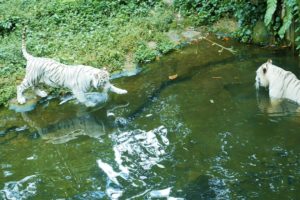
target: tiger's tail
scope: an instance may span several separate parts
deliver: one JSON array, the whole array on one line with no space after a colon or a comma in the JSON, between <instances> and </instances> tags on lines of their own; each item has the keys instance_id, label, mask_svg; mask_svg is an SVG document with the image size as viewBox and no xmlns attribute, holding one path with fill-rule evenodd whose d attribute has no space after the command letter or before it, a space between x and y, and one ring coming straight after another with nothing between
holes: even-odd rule
<instances>
[{"instance_id":1,"label":"tiger's tail","mask_svg":"<svg viewBox=\"0 0 300 200\"><path fill-rule=\"evenodd\" d=\"M22 52L24 57L28 60L31 56L27 51L26 48L26 31L27 27L26 26L23 28L22 37Z\"/></svg>"}]
</instances>

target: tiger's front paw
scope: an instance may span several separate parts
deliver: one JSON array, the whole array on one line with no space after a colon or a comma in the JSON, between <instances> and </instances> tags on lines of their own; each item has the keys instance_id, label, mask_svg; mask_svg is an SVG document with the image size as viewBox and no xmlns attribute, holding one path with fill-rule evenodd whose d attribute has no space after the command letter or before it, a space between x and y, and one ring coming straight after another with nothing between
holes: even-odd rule
<instances>
[{"instance_id":1,"label":"tiger's front paw","mask_svg":"<svg viewBox=\"0 0 300 200\"><path fill-rule=\"evenodd\" d=\"M36 94L41 97L43 98L47 96L48 95L45 91L39 90L35 92L37 93Z\"/></svg>"},{"instance_id":2,"label":"tiger's front paw","mask_svg":"<svg viewBox=\"0 0 300 200\"><path fill-rule=\"evenodd\" d=\"M118 94L127 94L128 93L127 90L121 89L119 89Z\"/></svg>"},{"instance_id":3,"label":"tiger's front paw","mask_svg":"<svg viewBox=\"0 0 300 200\"><path fill-rule=\"evenodd\" d=\"M87 102L84 104L88 107L92 107L96 106L96 103L91 102Z\"/></svg>"},{"instance_id":4,"label":"tiger's front paw","mask_svg":"<svg viewBox=\"0 0 300 200\"><path fill-rule=\"evenodd\" d=\"M26 98L22 96L23 97L18 97L17 100L19 104L24 104L26 102Z\"/></svg>"}]
</instances>

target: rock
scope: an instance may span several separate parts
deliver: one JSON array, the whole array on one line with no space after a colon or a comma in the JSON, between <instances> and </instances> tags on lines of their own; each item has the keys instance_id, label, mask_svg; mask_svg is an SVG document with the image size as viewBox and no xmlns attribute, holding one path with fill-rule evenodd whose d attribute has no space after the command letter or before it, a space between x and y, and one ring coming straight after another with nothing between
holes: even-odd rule
<instances>
[{"instance_id":1,"label":"rock","mask_svg":"<svg viewBox=\"0 0 300 200\"><path fill-rule=\"evenodd\" d=\"M180 44L181 38L179 34L178 35L177 31L173 30L170 30L170 31L166 33L166 34L172 43L173 42L175 44Z\"/></svg>"},{"instance_id":2,"label":"rock","mask_svg":"<svg viewBox=\"0 0 300 200\"><path fill-rule=\"evenodd\" d=\"M106 93L92 92L88 92L90 93L86 93L86 96L87 100L97 105L106 103L108 99L108 94Z\"/></svg>"},{"instance_id":3,"label":"rock","mask_svg":"<svg viewBox=\"0 0 300 200\"><path fill-rule=\"evenodd\" d=\"M9 108L10 110L14 110L16 112L28 112L34 110L36 107L38 99L34 97L30 96L31 97L26 96L26 100L27 99L25 103L24 104L20 104L18 103L16 98L15 98L11 100L10 100L9 104Z\"/></svg>"},{"instance_id":4,"label":"rock","mask_svg":"<svg viewBox=\"0 0 300 200\"><path fill-rule=\"evenodd\" d=\"M141 72L142 70L142 68L141 68L136 64L134 60L133 55L132 53L128 53L126 56L126 58L123 69L122 71L116 71L111 74L110 79L116 79L122 77L127 77L134 76Z\"/></svg>"},{"instance_id":5,"label":"rock","mask_svg":"<svg viewBox=\"0 0 300 200\"><path fill-rule=\"evenodd\" d=\"M255 44L266 44L270 42L270 35L268 30L263 21L258 21L255 26L253 30L253 31L252 35L253 41Z\"/></svg>"},{"instance_id":6,"label":"rock","mask_svg":"<svg viewBox=\"0 0 300 200\"><path fill-rule=\"evenodd\" d=\"M198 40L201 35L201 32L200 32L193 30L188 30L184 32L182 32L182 36L189 41Z\"/></svg>"}]
</instances>

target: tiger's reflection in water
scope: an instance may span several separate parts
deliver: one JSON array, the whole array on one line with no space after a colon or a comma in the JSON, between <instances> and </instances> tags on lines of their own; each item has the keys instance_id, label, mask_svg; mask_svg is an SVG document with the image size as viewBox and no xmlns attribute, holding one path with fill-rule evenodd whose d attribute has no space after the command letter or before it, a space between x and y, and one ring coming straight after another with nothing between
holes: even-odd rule
<instances>
[{"instance_id":1,"label":"tiger's reflection in water","mask_svg":"<svg viewBox=\"0 0 300 200\"><path fill-rule=\"evenodd\" d=\"M80 136L84 136L85 135L93 138L100 139L105 133L104 123L102 121L98 121L93 115L88 114L83 116L67 119L56 123L52 123L46 127L40 126L38 122L31 119L26 113L22 113L23 118L30 126L36 130L36 132L41 138L46 140L51 143L56 144L66 143L67 142L76 139Z\"/></svg>"},{"instance_id":2,"label":"tiger's reflection in water","mask_svg":"<svg viewBox=\"0 0 300 200\"><path fill-rule=\"evenodd\" d=\"M276 99L270 98L267 91L257 91L256 97L257 99L257 104L260 111L260 112L265 113L270 116L275 116L273 117L280 116L286 116L293 115L300 116L300 108L298 104L294 102L290 101L286 99Z\"/></svg>"},{"instance_id":3,"label":"tiger's reflection in water","mask_svg":"<svg viewBox=\"0 0 300 200\"><path fill-rule=\"evenodd\" d=\"M103 136L106 132L106 128L109 129L109 127L114 128L114 122L111 117L107 118L107 110L104 108L97 108L100 110L94 109L95 110L88 109L84 106L81 106L69 104L66 104L61 106L52 106L50 105L47 109L43 110L38 109L32 112L28 113L22 113L21 115L23 119L27 124L36 137L40 137L48 142L56 144L63 143L73 140L81 136L87 136L101 140L101 136Z\"/></svg>"}]
</instances>

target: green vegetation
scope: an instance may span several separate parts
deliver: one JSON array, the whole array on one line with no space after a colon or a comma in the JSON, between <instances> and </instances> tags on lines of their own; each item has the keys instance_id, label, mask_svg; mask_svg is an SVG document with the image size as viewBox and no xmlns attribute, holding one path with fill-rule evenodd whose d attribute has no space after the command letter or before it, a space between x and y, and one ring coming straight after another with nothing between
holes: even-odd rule
<instances>
[{"instance_id":1,"label":"green vegetation","mask_svg":"<svg viewBox=\"0 0 300 200\"><path fill-rule=\"evenodd\" d=\"M252 32L254 27L258 21L263 21L268 28L268 31L274 36L275 42L281 41L295 19L297 24L299 20L299 6L300 2L297 3L297 0L266 0L262 1L256 0L241 0L237 1L233 0L214 0L210 1L188 0L175 0L175 5L177 9L185 14L186 16L193 16L195 25L211 24L223 17L234 17L238 22L240 26L238 31L237 31L232 35L243 42L252 42ZM296 39L300 42L300 36ZM299 28L295 31L300 31ZM300 43L297 48L300 48Z\"/></svg>"},{"instance_id":2,"label":"green vegetation","mask_svg":"<svg viewBox=\"0 0 300 200\"><path fill-rule=\"evenodd\" d=\"M253 29L258 20L264 22L270 32L274 37L276 41L281 41L294 19L299 19L299 9L296 0L266 0L262 1L254 0L249 1L245 0L213 0L209 1L203 0L180 0L168 1L170 5L161 1L147 0L24 0L0 0L0 97L0 105L5 103L15 95L15 87L22 80L25 70L25 61L21 54L21 32L24 25L28 25L27 40L28 51L34 55L53 58L67 64L83 64L98 67L106 66L111 71L121 70L128 64L147 62L153 60L158 56L164 54L177 47L177 43L171 42L166 33L170 30L184 29L189 26L197 27L206 25L209 27L220 19L228 18L236 20L239 28L230 35L243 42L251 42ZM296 40L300 50L300 35ZM148 44L155 42L153 46Z\"/></svg>"},{"instance_id":3,"label":"green vegetation","mask_svg":"<svg viewBox=\"0 0 300 200\"><path fill-rule=\"evenodd\" d=\"M36 56L42 56L52 58L68 64L83 64L98 67L106 66L111 71L120 70L128 58L136 63L149 61L162 54L174 49L175 45L167 37L164 32L168 30L171 26L175 26L173 22L173 11L161 3L154 4L155 1L126 0L103 0L99 1L93 0L56 0L52 1L44 0L0 0L0 72L1 76L0 87L0 104L4 103L15 95L15 87L22 80L25 70L25 61L21 53L21 32L24 25L28 25L27 38L27 47L29 52ZM155 49L148 47L147 42L153 41L157 44Z\"/></svg>"}]
</instances>

